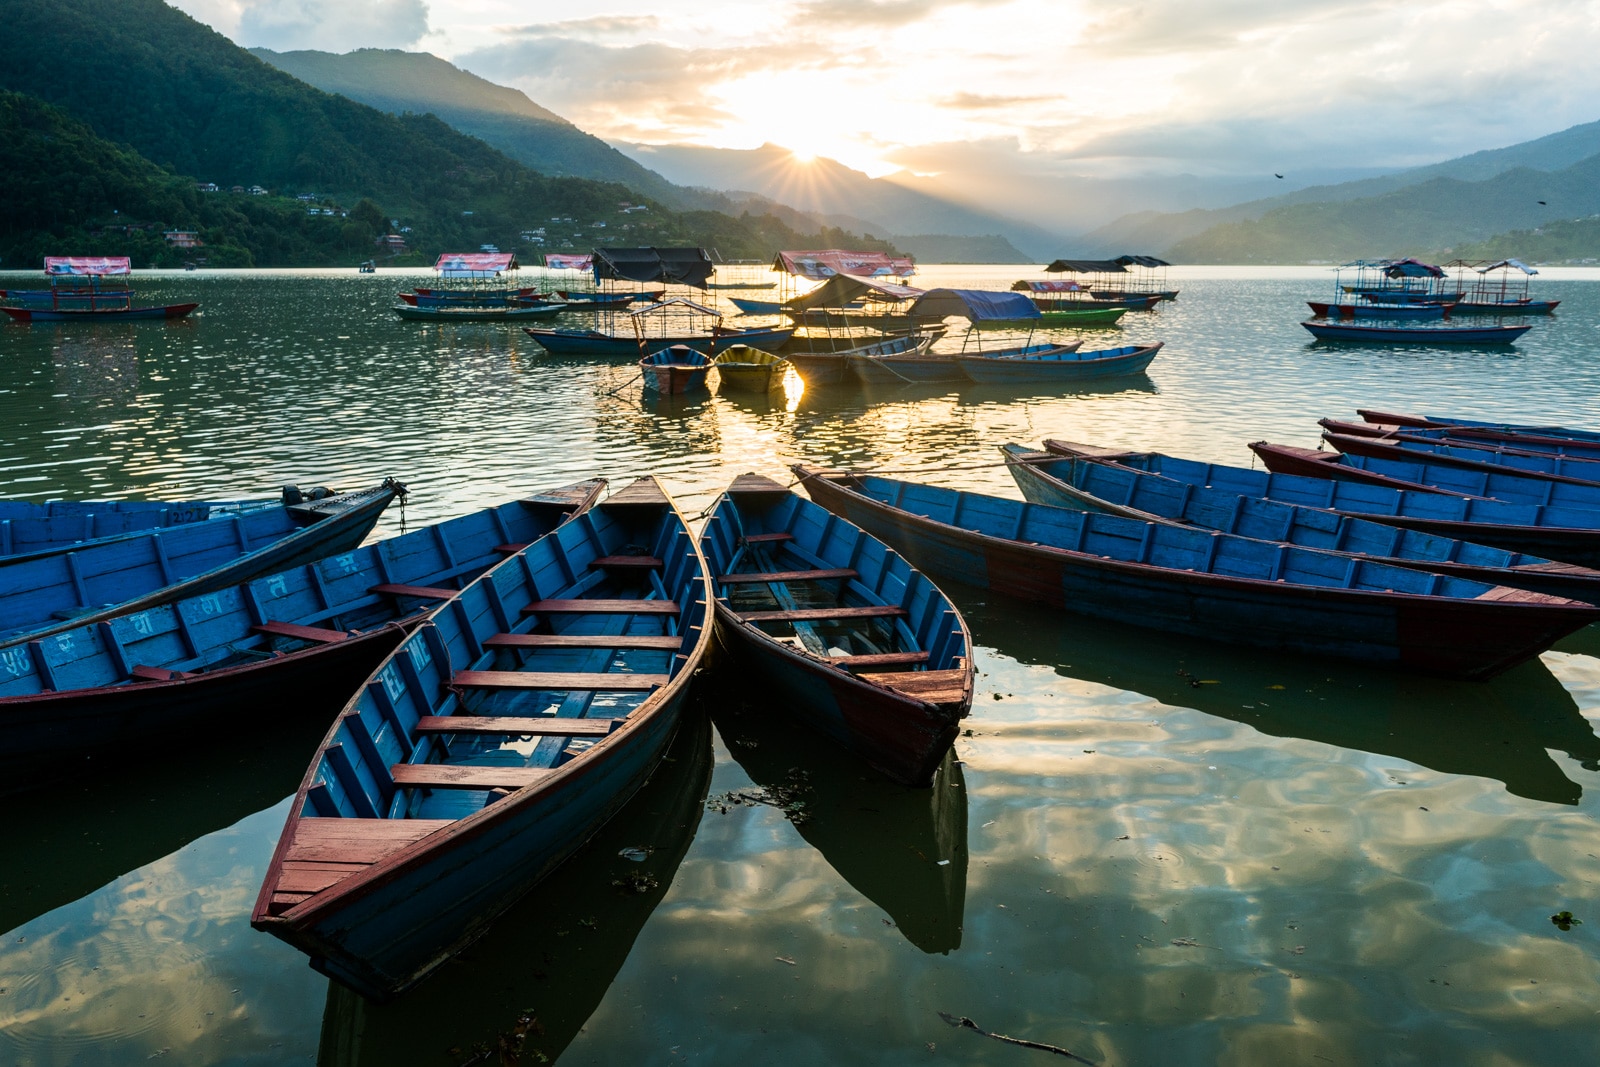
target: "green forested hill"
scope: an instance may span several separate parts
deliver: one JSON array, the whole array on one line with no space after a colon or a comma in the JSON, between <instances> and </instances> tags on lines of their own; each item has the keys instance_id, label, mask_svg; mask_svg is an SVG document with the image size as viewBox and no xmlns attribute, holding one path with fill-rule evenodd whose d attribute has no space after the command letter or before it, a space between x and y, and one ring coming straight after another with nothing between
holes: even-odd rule
<instances>
[{"instance_id":1,"label":"green forested hill","mask_svg":"<svg viewBox=\"0 0 1600 1067\"><path fill-rule=\"evenodd\" d=\"M645 214L619 215L621 207L641 197L621 184L544 176L431 116L395 115L311 87L262 62L222 36L159 0L74 0L70 3L0 0L0 87L44 100L80 121L75 161L59 154L52 164L64 191L53 199L32 194L38 214L11 212L6 265L51 237L58 255L87 249L59 241L95 240L94 196L70 191L94 185L96 167L110 165L126 184L145 184L150 222L170 228L210 227L207 243L223 261L274 265L359 260L373 253L370 236L358 247L352 223L363 200L374 223L396 218L409 229L407 243L425 256L491 243L513 250L523 229L547 229L550 248L586 248L598 244L707 244L729 257L766 256L778 245L799 246L811 241L772 217L680 216L653 204ZM223 187L260 185L283 197L313 193L352 212L335 233L278 197L248 198L215 193L185 198L178 177ZM21 159L0 172L0 199L40 177ZM38 153L51 142L28 137L28 151Z\"/></svg>"}]
</instances>

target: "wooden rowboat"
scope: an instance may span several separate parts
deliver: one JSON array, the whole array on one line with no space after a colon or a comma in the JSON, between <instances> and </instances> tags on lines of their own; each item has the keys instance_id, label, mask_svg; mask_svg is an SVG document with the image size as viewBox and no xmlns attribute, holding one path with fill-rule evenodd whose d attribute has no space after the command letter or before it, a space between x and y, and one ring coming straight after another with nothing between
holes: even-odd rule
<instances>
[{"instance_id":1,"label":"wooden rowboat","mask_svg":"<svg viewBox=\"0 0 1600 1067\"><path fill-rule=\"evenodd\" d=\"M1146 521L1160 521L1377 560L1386 563L1600 604L1600 571L1334 512L1241 493L1195 480L1180 480L1118 462L1126 453L1053 441L1059 447L1075 448L1075 455L1033 451L1018 445L1003 446L1009 469L1025 498L1032 502L1106 513Z\"/></svg>"},{"instance_id":2,"label":"wooden rowboat","mask_svg":"<svg viewBox=\"0 0 1600 1067\"><path fill-rule=\"evenodd\" d=\"M1600 618L1600 608L1585 603L1254 539L1039 505L883 478L798 467L806 489L816 502L887 540L918 565L965 582L1072 612L1246 645L1397 665L1433 673L1482 680L1536 655L1561 638Z\"/></svg>"},{"instance_id":3,"label":"wooden rowboat","mask_svg":"<svg viewBox=\"0 0 1600 1067\"><path fill-rule=\"evenodd\" d=\"M654 352L639 361L644 389L662 394L677 394L705 390L707 377L714 363L708 356L683 345L675 345Z\"/></svg>"},{"instance_id":4,"label":"wooden rowboat","mask_svg":"<svg viewBox=\"0 0 1600 1067\"><path fill-rule=\"evenodd\" d=\"M365 538L389 503L406 490L392 478L371 489L243 513L230 521L192 523L39 557L0 563L0 649L11 648L90 623L229 586L351 549Z\"/></svg>"},{"instance_id":5,"label":"wooden rowboat","mask_svg":"<svg viewBox=\"0 0 1600 1067\"><path fill-rule=\"evenodd\" d=\"M1339 502L1319 505L1375 520L1585 566L1600 567L1600 512L1588 487L1505 474L1489 474L1340 455L1292 446L1255 442L1249 445L1275 479L1289 478L1299 501L1315 506L1317 497ZM1248 472L1256 478L1267 477L1260 472Z\"/></svg>"},{"instance_id":6,"label":"wooden rowboat","mask_svg":"<svg viewBox=\"0 0 1600 1067\"><path fill-rule=\"evenodd\" d=\"M1391 344L1456 345L1500 345L1513 343L1529 330L1532 326L1386 326L1381 324L1331 321L1305 321L1300 324L1318 340Z\"/></svg>"},{"instance_id":7,"label":"wooden rowboat","mask_svg":"<svg viewBox=\"0 0 1600 1067\"><path fill-rule=\"evenodd\" d=\"M553 355L574 356L637 357L641 349L641 340L632 333L610 333L593 330L574 330L525 327L524 331ZM764 350L774 350L782 347L795 332L795 327L758 327L746 329L717 329L709 333L647 336L643 343L646 347L657 348L682 344L708 355L735 345L744 345Z\"/></svg>"},{"instance_id":8,"label":"wooden rowboat","mask_svg":"<svg viewBox=\"0 0 1600 1067\"><path fill-rule=\"evenodd\" d=\"M1400 437L1388 439L1324 432L1323 439L1342 453L1370 458L1409 461L1421 459L1433 464L1469 471L1494 472L1502 470L1524 476L1585 484L1600 488L1600 459L1568 456L1480 445L1469 446Z\"/></svg>"},{"instance_id":9,"label":"wooden rowboat","mask_svg":"<svg viewBox=\"0 0 1600 1067\"><path fill-rule=\"evenodd\" d=\"M95 501L52 500L46 501L0 500L0 563L47 555L182 525L213 520L228 521L247 512L283 506L280 499L251 498L236 500L159 501L155 500Z\"/></svg>"},{"instance_id":10,"label":"wooden rowboat","mask_svg":"<svg viewBox=\"0 0 1600 1067\"><path fill-rule=\"evenodd\" d=\"M719 392L766 393L782 389L784 377L792 366L786 359L745 345L738 345L717 354L714 360L719 380Z\"/></svg>"},{"instance_id":11,"label":"wooden rowboat","mask_svg":"<svg viewBox=\"0 0 1600 1067\"><path fill-rule=\"evenodd\" d=\"M683 517L654 479L645 478L544 537L472 583L407 638L342 711L302 781L252 914L252 924L307 952L316 968L366 996L382 999L411 985L484 932L495 917L587 840L651 777L675 732L690 680L700 666L711 637L706 570Z\"/></svg>"},{"instance_id":12,"label":"wooden rowboat","mask_svg":"<svg viewBox=\"0 0 1600 1067\"><path fill-rule=\"evenodd\" d=\"M1600 443L1600 431L1549 425L1504 423L1409 414L1381 412L1371 409L1358 409L1358 413L1366 422L1401 427L1440 428L1486 436L1507 435L1515 437L1529 436L1572 439Z\"/></svg>"},{"instance_id":13,"label":"wooden rowboat","mask_svg":"<svg viewBox=\"0 0 1600 1067\"><path fill-rule=\"evenodd\" d=\"M484 306L457 303L453 301L430 306L395 305L392 309L402 320L436 322L489 322L510 321L514 322L545 321L556 318L565 309L563 304L507 304Z\"/></svg>"},{"instance_id":14,"label":"wooden rowboat","mask_svg":"<svg viewBox=\"0 0 1600 1067\"><path fill-rule=\"evenodd\" d=\"M1006 329L1013 330L1052 329L1059 328L1113 326L1127 313L1128 308L1119 306L1097 308L1041 311L1037 317L1018 319L995 319L975 320L972 325L974 329L989 330Z\"/></svg>"},{"instance_id":15,"label":"wooden rowboat","mask_svg":"<svg viewBox=\"0 0 1600 1067\"><path fill-rule=\"evenodd\" d=\"M0 306L0 311L18 323L81 321L116 321L170 319L184 318L197 309L200 304L193 302L161 306L137 307L85 308L59 307L48 308Z\"/></svg>"},{"instance_id":16,"label":"wooden rowboat","mask_svg":"<svg viewBox=\"0 0 1600 1067\"><path fill-rule=\"evenodd\" d=\"M789 360L808 387L841 384L850 376L851 359L894 357L900 359L914 358L927 352L934 339L931 335L914 333L887 338L882 340L837 351L786 352L784 357Z\"/></svg>"},{"instance_id":17,"label":"wooden rowboat","mask_svg":"<svg viewBox=\"0 0 1600 1067\"><path fill-rule=\"evenodd\" d=\"M1401 443L1448 445L1460 449L1475 449L1511 455L1534 456L1555 456L1592 461L1600 460L1600 443L1574 439L1531 434L1519 435L1494 431L1483 432L1465 429L1386 426L1369 423L1324 418L1317 421L1326 432L1357 437L1366 437Z\"/></svg>"},{"instance_id":18,"label":"wooden rowboat","mask_svg":"<svg viewBox=\"0 0 1600 1067\"><path fill-rule=\"evenodd\" d=\"M1162 348L1162 343L1145 346L1130 345L1111 349L1086 352L1080 351L1081 341L1068 346L1030 346L1026 348L988 353L961 354L954 358L967 379L981 383L1070 383L1075 381L1136 374L1145 370Z\"/></svg>"},{"instance_id":19,"label":"wooden rowboat","mask_svg":"<svg viewBox=\"0 0 1600 1067\"><path fill-rule=\"evenodd\" d=\"M86 767L85 760L105 753L174 748L175 740L197 730L218 737L269 716L332 714L415 625L474 578L564 520L589 508L605 485L595 480L538 494L263 577L103 622L79 626L26 646L0 652L0 792L22 789Z\"/></svg>"},{"instance_id":20,"label":"wooden rowboat","mask_svg":"<svg viewBox=\"0 0 1600 1067\"><path fill-rule=\"evenodd\" d=\"M1443 319L1455 305L1440 303L1436 304L1410 303L1387 304L1373 303L1344 304L1308 301L1308 305L1316 317L1347 319L1360 318L1391 319Z\"/></svg>"},{"instance_id":21,"label":"wooden rowboat","mask_svg":"<svg viewBox=\"0 0 1600 1067\"><path fill-rule=\"evenodd\" d=\"M717 629L722 643L771 683L769 688L800 721L854 752L892 780L912 786L926 786L959 732L959 723L971 706L973 678L969 635L959 613L935 585L880 541L765 477L749 474L739 477L716 503L701 538L701 550L715 581Z\"/></svg>"}]
</instances>

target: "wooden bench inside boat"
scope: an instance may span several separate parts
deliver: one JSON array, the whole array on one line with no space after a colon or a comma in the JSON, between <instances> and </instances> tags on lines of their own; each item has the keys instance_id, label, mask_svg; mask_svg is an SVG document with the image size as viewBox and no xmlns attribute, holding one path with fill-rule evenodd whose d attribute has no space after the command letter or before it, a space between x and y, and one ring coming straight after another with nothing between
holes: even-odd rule
<instances>
[{"instance_id":1,"label":"wooden bench inside boat","mask_svg":"<svg viewBox=\"0 0 1600 1067\"><path fill-rule=\"evenodd\" d=\"M522 608L522 615L549 614L630 614L675 615L680 613L676 602L663 600L617 599L556 599L535 601Z\"/></svg>"},{"instance_id":2,"label":"wooden bench inside boat","mask_svg":"<svg viewBox=\"0 0 1600 1067\"><path fill-rule=\"evenodd\" d=\"M854 607L814 608L762 611L739 613L739 619L748 622L765 622L820 621L882 617L903 617L907 615L906 609L890 605L867 605Z\"/></svg>"},{"instance_id":3,"label":"wooden bench inside boat","mask_svg":"<svg viewBox=\"0 0 1600 1067\"><path fill-rule=\"evenodd\" d=\"M505 767L478 765L422 764L396 764L389 770L396 787L407 788L490 790L497 789L515 790L534 783L556 772L547 768Z\"/></svg>"},{"instance_id":4,"label":"wooden bench inside boat","mask_svg":"<svg viewBox=\"0 0 1600 1067\"><path fill-rule=\"evenodd\" d=\"M654 556L640 555L636 556L626 555L612 555L595 558L592 565L611 570L638 570L645 571L662 569L664 565L662 560Z\"/></svg>"},{"instance_id":5,"label":"wooden bench inside boat","mask_svg":"<svg viewBox=\"0 0 1600 1067\"><path fill-rule=\"evenodd\" d=\"M884 687L911 698L933 704L959 704L965 700L965 683L968 676L966 671L957 669L934 671L880 673L863 673L857 676L863 680Z\"/></svg>"},{"instance_id":6,"label":"wooden bench inside boat","mask_svg":"<svg viewBox=\"0 0 1600 1067\"><path fill-rule=\"evenodd\" d=\"M421 599L450 600L458 594L459 590L444 588L385 583L369 587L368 592L398 597L403 596Z\"/></svg>"},{"instance_id":7,"label":"wooden bench inside boat","mask_svg":"<svg viewBox=\"0 0 1600 1067\"><path fill-rule=\"evenodd\" d=\"M792 534L785 532L772 532L768 533L749 534L742 536L740 540L746 544L761 544L791 541L795 539Z\"/></svg>"},{"instance_id":8,"label":"wooden bench inside boat","mask_svg":"<svg viewBox=\"0 0 1600 1067\"><path fill-rule=\"evenodd\" d=\"M280 914L318 892L404 848L439 829L452 824L453 820L426 820L322 817L303 817L296 823L294 835L285 854L281 875L269 906L271 914Z\"/></svg>"},{"instance_id":9,"label":"wooden bench inside boat","mask_svg":"<svg viewBox=\"0 0 1600 1067\"><path fill-rule=\"evenodd\" d=\"M671 680L667 674L642 674L618 672L576 672L554 673L510 671L484 671L462 670L452 674L451 685L458 688L499 689L624 691L643 691L665 686Z\"/></svg>"},{"instance_id":10,"label":"wooden bench inside boat","mask_svg":"<svg viewBox=\"0 0 1600 1067\"><path fill-rule=\"evenodd\" d=\"M510 716L451 716L423 716L415 729L419 733L460 733L527 736L605 737L626 720L609 718L580 718L569 716L516 717Z\"/></svg>"},{"instance_id":11,"label":"wooden bench inside boat","mask_svg":"<svg viewBox=\"0 0 1600 1067\"><path fill-rule=\"evenodd\" d=\"M827 662L836 666L842 666L850 669L872 667L911 666L928 662L931 654L926 651L850 655L839 657L828 657Z\"/></svg>"},{"instance_id":12,"label":"wooden bench inside boat","mask_svg":"<svg viewBox=\"0 0 1600 1067\"><path fill-rule=\"evenodd\" d=\"M251 627L254 632L275 636L290 638L318 643L335 643L348 639L351 635L347 632L270 620Z\"/></svg>"},{"instance_id":13,"label":"wooden bench inside boat","mask_svg":"<svg viewBox=\"0 0 1600 1067\"><path fill-rule=\"evenodd\" d=\"M177 671L165 668L142 665L134 665L129 670L130 677L136 680L149 681L171 681L196 677L192 672Z\"/></svg>"},{"instance_id":14,"label":"wooden bench inside boat","mask_svg":"<svg viewBox=\"0 0 1600 1067\"><path fill-rule=\"evenodd\" d=\"M851 579L858 576L858 572L852 568L836 568L832 569L801 570L777 572L753 572L721 575L716 581L727 584L781 583L800 581L818 581L840 579Z\"/></svg>"},{"instance_id":15,"label":"wooden bench inside boat","mask_svg":"<svg viewBox=\"0 0 1600 1067\"><path fill-rule=\"evenodd\" d=\"M683 637L666 635L547 634L503 633L490 636L484 642L485 648L564 649L634 649L672 651L679 649L683 643Z\"/></svg>"}]
</instances>

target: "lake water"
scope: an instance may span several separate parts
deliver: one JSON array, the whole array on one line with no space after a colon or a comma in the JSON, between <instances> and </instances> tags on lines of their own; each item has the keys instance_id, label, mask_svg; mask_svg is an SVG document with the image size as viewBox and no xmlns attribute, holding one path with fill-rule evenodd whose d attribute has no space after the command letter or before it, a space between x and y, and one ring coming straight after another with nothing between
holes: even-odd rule
<instances>
[{"instance_id":1,"label":"lake water","mask_svg":"<svg viewBox=\"0 0 1600 1067\"><path fill-rule=\"evenodd\" d=\"M8 803L0 860L0 1064L279 1064L652 1063L1035 1062L1046 1056L947 1025L940 1012L1106 1064L1593 1063L1600 1040L1600 642L1589 632L1484 686L1251 651L1066 617L948 585L970 622L980 676L969 728L932 791L890 788L843 755L772 725L760 686L721 676L653 783L594 843L497 923L488 937L395 1004L367 1006L312 971L298 952L248 926L248 912L302 770L336 708L287 708L228 747L174 738L170 751ZM1325 269L1175 269L1179 300L1084 335L1088 348L1164 340L1149 374L1061 397L942 387L828 391L776 400L643 401L627 361L554 359L514 328L400 323L386 308L426 272L173 273L140 279L152 300L200 299L203 311L185 323L0 328L0 494L34 497L269 495L286 482L354 487L395 475L413 490L379 535L598 473L614 481L653 471L693 514L738 472L782 477L796 460L905 472L940 484L1017 496L994 446L1052 436L1248 465L1251 439L1315 445L1318 415L1352 416L1355 406L1600 426L1600 271L1546 270L1538 285L1562 309L1510 349L1404 350L1314 344L1297 324L1333 287ZM1018 269L932 267L918 283L1006 287ZM1563 910L1585 921L1563 932L1549 918Z\"/></svg>"}]
</instances>

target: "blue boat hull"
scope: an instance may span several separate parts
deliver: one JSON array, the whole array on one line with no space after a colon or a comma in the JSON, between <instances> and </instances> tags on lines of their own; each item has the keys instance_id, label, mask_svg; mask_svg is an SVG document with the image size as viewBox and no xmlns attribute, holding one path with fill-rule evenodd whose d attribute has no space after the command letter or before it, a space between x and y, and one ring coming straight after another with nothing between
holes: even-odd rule
<instances>
[{"instance_id":1,"label":"blue boat hull","mask_svg":"<svg viewBox=\"0 0 1600 1067\"><path fill-rule=\"evenodd\" d=\"M17 323L84 321L121 321L179 319L187 316L199 307L198 302L156 307L89 309L52 308L48 309L0 307L0 311Z\"/></svg>"},{"instance_id":2,"label":"blue boat hull","mask_svg":"<svg viewBox=\"0 0 1600 1067\"><path fill-rule=\"evenodd\" d=\"M734 297L728 298L742 314L751 315L775 315L781 313L783 306L781 302Z\"/></svg>"},{"instance_id":3,"label":"blue boat hull","mask_svg":"<svg viewBox=\"0 0 1600 1067\"><path fill-rule=\"evenodd\" d=\"M528 328L524 331L553 355L623 357L637 357L642 346L636 337L601 333L597 331L581 331ZM720 331L715 337L704 335L691 335L679 337L648 337L644 343L651 349L681 344L707 355L739 344L772 352L784 345L796 330L792 327Z\"/></svg>"},{"instance_id":4,"label":"blue boat hull","mask_svg":"<svg viewBox=\"0 0 1600 1067\"><path fill-rule=\"evenodd\" d=\"M975 382L989 384L1063 383L1131 375L1145 371L1162 348L1162 343L1149 346L1127 346L1109 351L1091 352L1076 351L1046 358L1014 358L967 355L956 356L956 361L966 377Z\"/></svg>"},{"instance_id":5,"label":"blue boat hull","mask_svg":"<svg viewBox=\"0 0 1600 1067\"><path fill-rule=\"evenodd\" d=\"M1513 343L1529 330L1531 326L1457 327L1388 327L1368 325L1307 322L1300 324L1318 340L1395 344L1452 345L1493 345Z\"/></svg>"}]
</instances>

